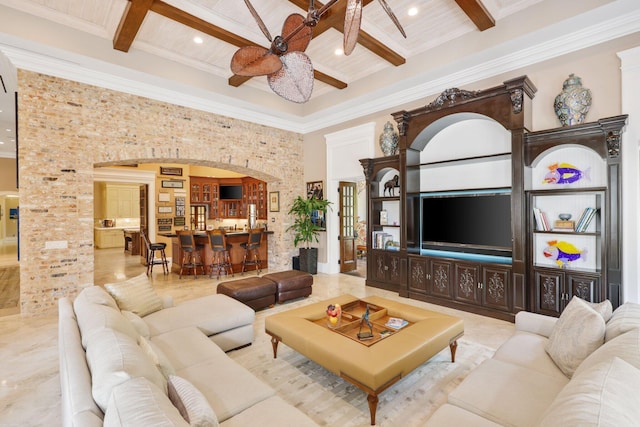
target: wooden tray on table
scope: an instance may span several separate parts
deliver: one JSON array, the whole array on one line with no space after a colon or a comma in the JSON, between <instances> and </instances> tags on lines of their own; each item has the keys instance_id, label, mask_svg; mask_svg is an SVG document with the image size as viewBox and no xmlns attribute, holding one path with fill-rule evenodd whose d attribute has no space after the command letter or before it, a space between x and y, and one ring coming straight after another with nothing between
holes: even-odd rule
<instances>
[{"instance_id":1,"label":"wooden tray on table","mask_svg":"<svg viewBox=\"0 0 640 427\"><path fill-rule=\"evenodd\" d=\"M341 325L335 328L330 328L326 317L313 321L317 324L358 342L366 346L370 346L406 328L412 324L410 322L402 328L398 330L385 326L390 317L387 314L387 309L383 307L358 300L342 306ZM361 320L366 310L367 304L369 307L369 320L372 326L373 332L373 337L366 339L359 339L358 336ZM366 333L370 328L365 324L361 330Z\"/></svg>"}]
</instances>

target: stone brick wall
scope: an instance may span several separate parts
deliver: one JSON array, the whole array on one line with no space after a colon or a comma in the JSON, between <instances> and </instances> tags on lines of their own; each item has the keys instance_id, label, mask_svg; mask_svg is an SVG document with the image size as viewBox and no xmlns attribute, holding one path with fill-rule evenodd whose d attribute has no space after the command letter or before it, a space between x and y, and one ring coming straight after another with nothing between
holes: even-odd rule
<instances>
[{"instance_id":1,"label":"stone brick wall","mask_svg":"<svg viewBox=\"0 0 640 427\"><path fill-rule=\"evenodd\" d=\"M269 269L290 269L291 256L295 253L292 236L284 231L288 226L286 213L293 198L304 191L302 136L298 134L140 97L19 69L18 75L19 107L19 152L21 260L21 314L31 315L53 311L57 306L57 299L64 296L74 297L83 287L93 284L93 165L103 166L128 163L163 162L200 165L233 170L267 181L269 191L280 191L280 212L268 213L276 219L268 225L274 233L269 242Z\"/></svg>"}]
</instances>

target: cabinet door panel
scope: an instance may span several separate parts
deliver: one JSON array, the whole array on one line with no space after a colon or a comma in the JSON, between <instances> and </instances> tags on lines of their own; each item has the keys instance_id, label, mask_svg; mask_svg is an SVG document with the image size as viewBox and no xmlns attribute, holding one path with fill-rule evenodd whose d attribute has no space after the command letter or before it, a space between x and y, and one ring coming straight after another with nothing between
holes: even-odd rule
<instances>
[{"instance_id":1,"label":"cabinet door panel","mask_svg":"<svg viewBox=\"0 0 640 427\"><path fill-rule=\"evenodd\" d=\"M373 273L374 280L381 281L385 281L386 277L386 272L385 255L383 251L371 251L371 260L373 264L373 268L369 270Z\"/></svg>"},{"instance_id":2,"label":"cabinet door panel","mask_svg":"<svg viewBox=\"0 0 640 427\"><path fill-rule=\"evenodd\" d=\"M394 252L386 253L386 263L388 276L387 277L388 281L394 284L400 284L404 282L403 278L402 265L402 261L400 255Z\"/></svg>"},{"instance_id":3,"label":"cabinet door panel","mask_svg":"<svg viewBox=\"0 0 640 427\"><path fill-rule=\"evenodd\" d=\"M455 300L477 304L480 302L478 295L479 291L478 287L479 281L478 267L474 264L460 263L454 263L455 277Z\"/></svg>"},{"instance_id":4,"label":"cabinet door panel","mask_svg":"<svg viewBox=\"0 0 640 427\"><path fill-rule=\"evenodd\" d=\"M510 311L510 294L509 290L511 289L510 282L511 270L507 268L493 267L483 267L483 281L482 279L483 290L482 294L484 306L503 310Z\"/></svg>"},{"instance_id":5,"label":"cabinet door panel","mask_svg":"<svg viewBox=\"0 0 640 427\"><path fill-rule=\"evenodd\" d=\"M429 292L431 295L443 297L450 299L452 294L451 277L451 262L432 259L430 261L429 275L430 274Z\"/></svg>"},{"instance_id":6,"label":"cabinet door panel","mask_svg":"<svg viewBox=\"0 0 640 427\"><path fill-rule=\"evenodd\" d=\"M562 310L563 294L563 281L564 277L562 272L549 272L536 270L534 279L535 281L535 296L536 312L542 314L554 316L558 316Z\"/></svg>"},{"instance_id":7,"label":"cabinet door panel","mask_svg":"<svg viewBox=\"0 0 640 427\"><path fill-rule=\"evenodd\" d=\"M408 286L410 291L419 293L426 294L427 290L427 281L428 283L427 275L428 273L427 258L421 257L409 257L409 271Z\"/></svg>"},{"instance_id":8,"label":"cabinet door panel","mask_svg":"<svg viewBox=\"0 0 640 427\"><path fill-rule=\"evenodd\" d=\"M568 288L570 292L570 296L577 296L585 300L592 302L601 302L596 300L596 299L599 294L599 276L595 276L574 274L567 274L566 276Z\"/></svg>"}]
</instances>

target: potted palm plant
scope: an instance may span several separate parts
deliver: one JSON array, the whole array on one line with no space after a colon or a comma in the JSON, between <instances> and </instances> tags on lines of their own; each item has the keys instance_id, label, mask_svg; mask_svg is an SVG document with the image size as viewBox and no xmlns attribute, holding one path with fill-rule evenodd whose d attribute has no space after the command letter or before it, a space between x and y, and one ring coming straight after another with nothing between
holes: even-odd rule
<instances>
[{"instance_id":1,"label":"potted palm plant","mask_svg":"<svg viewBox=\"0 0 640 427\"><path fill-rule=\"evenodd\" d=\"M318 222L318 218L324 218L331 202L313 197L309 198L305 198L298 196L293 202L288 214L294 216L294 223L286 229L294 232L294 246L302 245L299 249L300 269L311 274L317 274L317 248L310 246L314 242L319 243L319 231L324 229Z\"/></svg>"}]
</instances>

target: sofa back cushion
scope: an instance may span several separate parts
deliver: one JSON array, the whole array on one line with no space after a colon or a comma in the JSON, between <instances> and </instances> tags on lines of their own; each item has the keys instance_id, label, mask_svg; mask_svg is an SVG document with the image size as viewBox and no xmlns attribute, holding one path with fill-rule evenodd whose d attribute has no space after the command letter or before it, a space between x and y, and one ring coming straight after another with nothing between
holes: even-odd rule
<instances>
[{"instance_id":1,"label":"sofa back cushion","mask_svg":"<svg viewBox=\"0 0 640 427\"><path fill-rule=\"evenodd\" d=\"M78 326L80 330L82 338L82 345L86 350L88 341L93 334L106 328L115 330L128 336L137 341L139 334L130 321L124 317L120 311L109 306L107 306L80 301L74 305Z\"/></svg>"},{"instance_id":2,"label":"sofa back cushion","mask_svg":"<svg viewBox=\"0 0 640 427\"><path fill-rule=\"evenodd\" d=\"M580 363L603 343L605 334L605 323L603 317L582 299L574 296L563 312L553 328L545 349L550 356L566 376L570 378Z\"/></svg>"},{"instance_id":3,"label":"sofa back cushion","mask_svg":"<svg viewBox=\"0 0 640 427\"><path fill-rule=\"evenodd\" d=\"M168 427L189 426L161 389L145 378L137 377L126 381L114 387L110 397L104 419L104 427L141 426Z\"/></svg>"},{"instance_id":4,"label":"sofa back cushion","mask_svg":"<svg viewBox=\"0 0 640 427\"><path fill-rule=\"evenodd\" d=\"M616 357L618 357L640 370L640 328L636 328L610 340L596 350L583 361L575 371L575 376L587 370L591 369L596 365Z\"/></svg>"},{"instance_id":5,"label":"sofa back cushion","mask_svg":"<svg viewBox=\"0 0 640 427\"><path fill-rule=\"evenodd\" d=\"M157 386L166 393L167 387L166 381L162 374L139 346L135 340L128 336L112 329L103 329L91 335L87 345L86 354L87 362L91 372L92 382L92 396L104 413L113 388L131 378L144 377Z\"/></svg>"},{"instance_id":6,"label":"sofa back cushion","mask_svg":"<svg viewBox=\"0 0 640 427\"><path fill-rule=\"evenodd\" d=\"M116 302L113 298L105 289L100 286L94 286L90 286L83 289L74 300L74 309L77 302L81 302L87 304L97 304L111 307L118 310L118 306Z\"/></svg>"},{"instance_id":7,"label":"sofa back cushion","mask_svg":"<svg viewBox=\"0 0 640 427\"><path fill-rule=\"evenodd\" d=\"M118 307L122 310L130 311L142 317L159 310L163 308L163 300L155 293L147 275L143 273L137 276L122 282L106 284L105 287L117 302Z\"/></svg>"},{"instance_id":8,"label":"sofa back cushion","mask_svg":"<svg viewBox=\"0 0 640 427\"><path fill-rule=\"evenodd\" d=\"M637 384L640 384L640 370L618 358L612 358L576 375L560 392L542 417L539 427L576 426L637 426L640 419L640 395L637 391Z\"/></svg>"},{"instance_id":9,"label":"sofa back cushion","mask_svg":"<svg viewBox=\"0 0 640 427\"><path fill-rule=\"evenodd\" d=\"M605 341L608 341L632 329L640 327L640 304L628 302L622 305L615 310L611 318L607 323L606 330Z\"/></svg>"}]
</instances>

